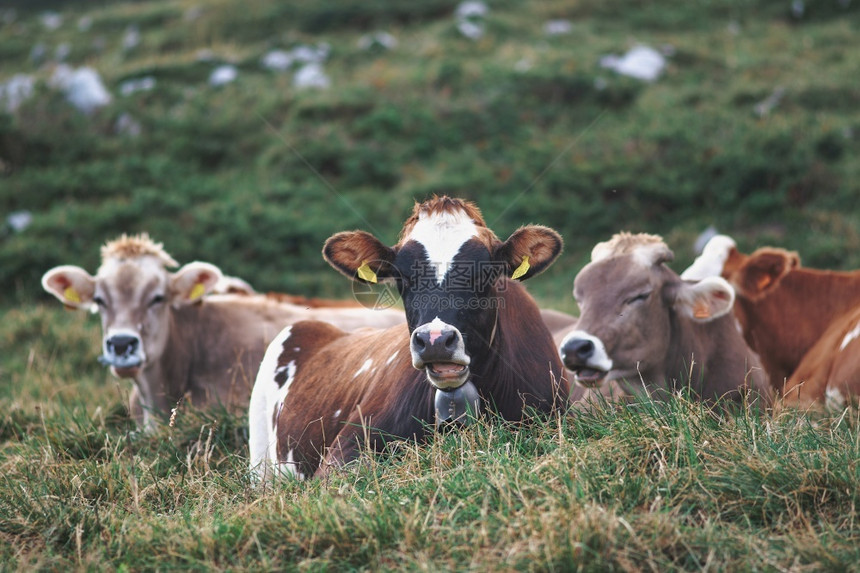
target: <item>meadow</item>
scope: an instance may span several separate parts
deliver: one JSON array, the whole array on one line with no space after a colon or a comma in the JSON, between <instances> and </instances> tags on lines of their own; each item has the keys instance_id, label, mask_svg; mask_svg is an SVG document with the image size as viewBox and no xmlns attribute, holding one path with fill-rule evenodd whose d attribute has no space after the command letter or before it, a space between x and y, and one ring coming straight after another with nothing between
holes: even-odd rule
<instances>
[{"instance_id":1,"label":"meadow","mask_svg":"<svg viewBox=\"0 0 860 573\"><path fill-rule=\"evenodd\" d=\"M180 406L173 424L147 436L137 433L125 410L130 383L115 379L96 362L101 332L96 317L63 310L38 285L42 273L60 263L96 270L99 246L122 233L147 231L179 261L207 260L263 289L346 299L351 289L320 257L322 241L337 231L363 227L392 244L414 201L441 192L475 200L500 237L529 222L553 226L565 237L566 251L553 267L527 284L542 305L576 312L569 286L595 243L622 229L661 234L676 253L676 271L694 259L694 239L709 225L734 236L745 252L766 243L797 250L808 267L860 269L860 3L844 1L711 0L628 3L615 0L490 1L486 13L468 18L483 34L471 39L459 28L456 0L334 0L327 2L9 0L0 7L0 375L0 570L606 570L857 571L860 547L857 507L860 416L855 408L824 415L710 412L682 395L669 403L633 402L512 427L493 419L465 431L438 435L428 444L393 443L390 457L369 456L326 482L286 482L261 492L247 480L247 418ZM87 113L74 108L57 82L59 64L96 69L111 101ZM665 69L650 83L601 67L601 59L639 45L654 47L665 59ZM26 97L12 106L7 85L14 76L31 86ZM236 78L219 85L212 74L226 66ZM321 87L304 87L299 78L312 72ZM280 52L280 68L266 57Z\"/></svg>"}]
</instances>

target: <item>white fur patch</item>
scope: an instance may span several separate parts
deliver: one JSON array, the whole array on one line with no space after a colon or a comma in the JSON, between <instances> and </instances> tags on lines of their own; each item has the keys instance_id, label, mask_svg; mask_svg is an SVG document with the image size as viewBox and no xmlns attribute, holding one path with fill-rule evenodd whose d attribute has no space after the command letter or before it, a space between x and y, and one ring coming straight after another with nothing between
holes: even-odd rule
<instances>
[{"instance_id":1,"label":"white fur patch","mask_svg":"<svg viewBox=\"0 0 860 573\"><path fill-rule=\"evenodd\" d=\"M399 353L399 350L396 350L386 362L385 365L389 365L395 360Z\"/></svg>"},{"instance_id":2,"label":"white fur patch","mask_svg":"<svg viewBox=\"0 0 860 573\"><path fill-rule=\"evenodd\" d=\"M301 480L304 480L306 476L297 469L298 464L294 459L294 451L292 448L288 453L287 457L285 461L281 463L281 467L286 468L286 471L295 477Z\"/></svg>"},{"instance_id":3,"label":"white fur patch","mask_svg":"<svg viewBox=\"0 0 860 573\"><path fill-rule=\"evenodd\" d=\"M825 407L831 410L840 410L845 408L847 403L846 399L842 392L837 388L828 386L825 395Z\"/></svg>"},{"instance_id":4,"label":"white fur patch","mask_svg":"<svg viewBox=\"0 0 860 573\"><path fill-rule=\"evenodd\" d=\"M609 356L603 343L600 339L582 330L574 330L566 335L560 344L559 348L563 347L572 339L589 340L594 346L594 351L586 365L587 367L607 372L611 371L613 366L613 361Z\"/></svg>"},{"instance_id":5,"label":"white fur patch","mask_svg":"<svg viewBox=\"0 0 860 573\"><path fill-rule=\"evenodd\" d=\"M680 276L684 280L698 281L708 277L715 277L721 275L726 261L732 248L736 247L736 243L732 238L725 235L716 235L706 244L701 254L695 260Z\"/></svg>"},{"instance_id":6,"label":"white fur patch","mask_svg":"<svg viewBox=\"0 0 860 573\"><path fill-rule=\"evenodd\" d=\"M353 378L356 378L363 373L367 371L371 367L372 363L372 359L367 359L360 368L354 375Z\"/></svg>"},{"instance_id":7,"label":"white fur patch","mask_svg":"<svg viewBox=\"0 0 860 573\"><path fill-rule=\"evenodd\" d=\"M424 246L427 254L427 260L435 267L437 282L441 284L454 258L458 253L464 243L477 235L477 227L469 216L460 210L452 213L448 212L436 213L429 215L421 213L408 238L417 242Z\"/></svg>"},{"instance_id":8,"label":"white fur patch","mask_svg":"<svg viewBox=\"0 0 860 573\"><path fill-rule=\"evenodd\" d=\"M259 481L264 481L270 477L277 463L277 434L272 422L274 414L279 411L293 378L296 366L294 361L287 365L288 379L281 389L274 380L278 367L278 360L291 333L291 327L285 327L269 345L260 366L251 395L249 407L249 434L250 468L253 476Z\"/></svg>"},{"instance_id":9,"label":"white fur patch","mask_svg":"<svg viewBox=\"0 0 860 573\"><path fill-rule=\"evenodd\" d=\"M840 347L840 351L844 350L849 343L860 336L860 323L855 328L846 334L842 341Z\"/></svg>"}]
</instances>

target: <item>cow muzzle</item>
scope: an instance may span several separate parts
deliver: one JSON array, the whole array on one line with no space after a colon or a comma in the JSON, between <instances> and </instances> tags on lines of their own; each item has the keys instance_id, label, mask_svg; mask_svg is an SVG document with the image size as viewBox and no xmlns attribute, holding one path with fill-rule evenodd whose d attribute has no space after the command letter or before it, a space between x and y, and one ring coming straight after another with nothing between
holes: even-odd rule
<instances>
[{"instance_id":1,"label":"cow muzzle","mask_svg":"<svg viewBox=\"0 0 860 573\"><path fill-rule=\"evenodd\" d=\"M115 332L103 340L103 355L98 358L99 362L112 368L116 375L120 377L131 377L135 375L143 363L145 358L140 337L134 332Z\"/></svg>"},{"instance_id":2,"label":"cow muzzle","mask_svg":"<svg viewBox=\"0 0 860 573\"><path fill-rule=\"evenodd\" d=\"M576 381L586 387L596 387L601 384L613 366L613 361L609 358L604 345L600 339L583 331L574 331L567 335L560 345L560 355L565 367L574 373Z\"/></svg>"},{"instance_id":3,"label":"cow muzzle","mask_svg":"<svg viewBox=\"0 0 860 573\"><path fill-rule=\"evenodd\" d=\"M470 373L469 367L470 359L466 352L462 335L458 329L437 319L431 322L416 328L411 337L410 347L413 366L417 369L424 369L428 380L436 389L449 390L460 387L468 380Z\"/></svg>"}]
</instances>

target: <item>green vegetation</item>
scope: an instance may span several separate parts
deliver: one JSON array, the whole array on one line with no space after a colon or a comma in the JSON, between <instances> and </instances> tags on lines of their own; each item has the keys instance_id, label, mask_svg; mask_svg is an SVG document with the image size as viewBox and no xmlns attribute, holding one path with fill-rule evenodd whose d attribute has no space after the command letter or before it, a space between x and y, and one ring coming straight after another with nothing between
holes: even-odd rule
<instances>
[{"instance_id":1,"label":"green vegetation","mask_svg":"<svg viewBox=\"0 0 860 573\"><path fill-rule=\"evenodd\" d=\"M438 192L474 199L500 236L530 222L550 225L565 235L566 251L557 264L529 285L544 304L574 311L569 285L595 243L622 229L662 234L677 253L676 270L693 260L692 241L709 224L736 237L744 250L770 243L798 250L807 266L860 269L860 83L860 2L807 1L799 15L788 0L621 2L617 0L490 1L483 39L469 40L456 29L451 0L355 0L258 2L177 0L105 1L12 0L0 8L0 83L22 73L36 78L33 95L11 114L0 101L0 495L0 569L317 569L848 570L860 562L857 516L858 420L855 410L835 418L712 416L686 400L602 410L519 429L492 423L441 437L422 447L402 443L390 459L369 458L326 483L286 483L261 495L246 480L246 419L181 409L174 426L147 437L135 433L124 408L130 385L112 378L95 361L100 336L96 319L60 309L38 286L45 269L68 262L96 270L99 245L123 232L149 231L178 261L207 260L263 289L344 298L350 289L318 254L324 239L341 229L364 228L392 243L413 202ZM114 99L89 117L76 110L50 84L57 48L66 44L68 65L96 68ZM299 89L288 72L269 71L259 62L270 50L325 45L329 90ZM668 51L668 67L655 83L642 82L599 67L602 55L623 53L638 43ZM394 49L358 47L364 34L386 30L399 41ZM226 62L237 66L238 80L217 88L207 84L213 70ZM30 211L34 222L20 233L4 222L8 213ZM553 18L571 21L570 34L546 35L542 25ZM121 95L123 82L152 77L154 89ZM64 18L53 31L40 20L47 9ZM131 119L140 135L119 129ZM122 44L136 30L140 42Z\"/></svg>"},{"instance_id":2,"label":"green vegetation","mask_svg":"<svg viewBox=\"0 0 860 573\"><path fill-rule=\"evenodd\" d=\"M787 414L774 416L716 415L681 397L667 404L641 403L580 413L519 428L496 422L437 436L428 444L393 443L389 458L368 456L326 482L285 482L261 492L247 481L246 421L222 411L203 413L180 406L174 425L147 436L135 434L121 404L128 387L85 365L75 367L83 374L70 379L63 357L94 342L98 328L74 317L49 327L38 326L46 311L38 308L0 324L3 347L34 348L30 361L10 364L3 373L15 389L3 388L4 418L0 427L0 560L7 570L61 569L114 570L190 569L273 570L679 570L854 570L860 556L860 526L856 520L860 480L860 420L855 410L827 420Z\"/></svg>"}]
</instances>

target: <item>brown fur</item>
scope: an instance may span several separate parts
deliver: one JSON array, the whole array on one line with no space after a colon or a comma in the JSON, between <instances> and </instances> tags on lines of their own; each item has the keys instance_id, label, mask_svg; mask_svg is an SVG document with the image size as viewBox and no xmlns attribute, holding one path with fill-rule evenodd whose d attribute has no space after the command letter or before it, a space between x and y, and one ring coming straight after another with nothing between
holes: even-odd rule
<instances>
[{"instance_id":1,"label":"brown fur","mask_svg":"<svg viewBox=\"0 0 860 573\"><path fill-rule=\"evenodd\" d=\"M764 367L776 388L781 390L803 358L831 326L860 304L860 271L842 272L810 269L800 266L798 254L780 249L765 247L747 256L733 250L724 266L722 276L732 284L737 294L734 310L747 342L760 356Z\"/></svg>"},{"instance_id":2,"label":"brown fur","mask_svg":"<svg viewBox=\"0 0 860 573\"><path fill-rule=\"evenodd\" d=\"M433 391L422 372L411 366L408 331L404 325L381 331L363 331L349 335L317 322L300 322L293 325L291 334L282 347L278 362L279 367L296 360L296 374L280 413L273 412L278 430L278 459L286 460L290 451L300 474L320 476L356 457L363 444L380 451L391 440L424 437L434 424ZM505 299L492 352L493 359L474 375L483 398L507 420L521 420L527 407L547 412L555 408L563 408L567 402L568 385L555 348L533 300L518 283L511 281L495 295ZM367 359L373 363L366 371L357 374ZM386 363L396 353L395 361Z\"/></svg>"}]
</instances>

